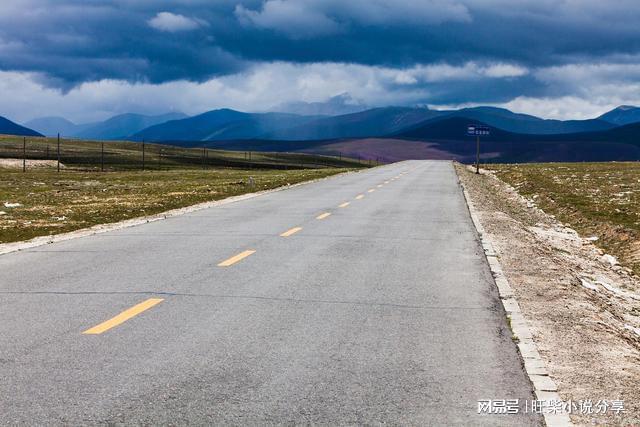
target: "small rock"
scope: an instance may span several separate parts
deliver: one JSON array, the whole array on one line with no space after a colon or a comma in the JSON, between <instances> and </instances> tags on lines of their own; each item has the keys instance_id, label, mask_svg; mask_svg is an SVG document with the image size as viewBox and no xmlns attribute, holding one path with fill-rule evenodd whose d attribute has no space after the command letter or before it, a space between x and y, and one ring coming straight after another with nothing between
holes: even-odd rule
<instances>
[{"instance_id":1,"label":"small rock","mask_svg":"<svg viewBox=\"0 0 640 427\"><path fill-rule=\"evenodd\" d=\"M601 261L613 267L614 266L618 265L618 263L617 259L613 256L609 254L605 254L601 256Z\"/></svg>"},{"instance_id":2,"label":"small rock","mask_svg":"<svg viewBox=\"0 0 640 427\"><path fill-rule=\"evenodd\" d=\"M7 215L7 212L3 211L0 211L0 216L5 215Z\"/></svg>"},{"instance_id":3,"label":"small rock","mask_svg":"<svg viewBox=\"0 0 640 427\"><path fill-rule=\"evenodd\" d=\"M5 208L13 208L20 207L23 205L19 203L15 203L5 202L4 205Z\"/></svg>"}]
</instances>

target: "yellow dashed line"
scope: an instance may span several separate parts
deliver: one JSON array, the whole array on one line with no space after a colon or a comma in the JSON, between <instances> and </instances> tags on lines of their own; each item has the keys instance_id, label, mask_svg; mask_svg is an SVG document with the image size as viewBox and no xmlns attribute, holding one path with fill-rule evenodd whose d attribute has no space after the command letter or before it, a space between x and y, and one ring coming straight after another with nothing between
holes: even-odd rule
<instances>
[{"instance_id":1,"label":"yellow dashed line","mask_svg":"<svg viewBox=\"0 0 640 427\"><path fill-rule=\"evenodd\" d=\"M350 203L351 202L345 202L343 203L338 206L339 208L343 208L347 207Z\"/></svg>"},{"instance_id":2,"label":"yellow dashed line","mask_svg":"<svg viewBox=\"0 0 640 427\"><path fill-rule=\"evenodd\" d=\"M364 198L365 196L362 194L359 195L355 197L356 200L360 200Z\"/></svg>"},{"instance_id":3,"label":"yellow dashed line","mask_svg":"<svg viewBox=\"0 0 640 427\"><path fill-rule=\"evenodd\" d=\"M227 267L232 265L251 255L257 251L254 250L246 250L242 252L218 264L219 267Z\"/></svg>"},{"instance_id":4,"label":"yellow dashed line","mask_svg":"<svg viewBox=\"0 0 640 427\"><path fill-rule=\"evenodd\" d=\"M279 235L282 237L288 237L302 230L302 227L295 227Z\"/></svg>"},{"instance_id":5,"label":"yellow dashed line","mask_svg":"<svg viewBox=\"0 0 640 427\"><path fill-rule=\"evenodd\" d=\"M332 214L327 212L325 213L323 213L316 217L316 219L321 220L326 218Z\"/></svg>"},{"instance_id":6,"label":"yellow dashed line","mask_svg":"<svg viewBox=\"0 0 640 427\"><path fill-rule=\"evenodd\" d=\"M126 310L114 317L106 321L83 332L83 334L101 334L123 323L133 317L147 310L163 301L163 299L157 298L151 298Z\"/></svg>"}]
</instances>

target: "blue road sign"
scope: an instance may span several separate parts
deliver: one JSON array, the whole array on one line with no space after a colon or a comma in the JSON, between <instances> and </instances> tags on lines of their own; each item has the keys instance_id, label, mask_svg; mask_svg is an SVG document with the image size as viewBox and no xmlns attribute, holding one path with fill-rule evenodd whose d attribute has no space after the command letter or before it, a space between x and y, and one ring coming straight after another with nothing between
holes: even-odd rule
<instances>
[{"instance_id":1,"label":"blue road sign","mask_svg":"<svg viewBox=\"0 0 640 427\"><path fill-rule=\"evenodd\" d=\"M485 136L490 135L490 128L486 126L478 125L468 125L467 128L467 135L470 136Z\"/></svg>"}]
</instances>

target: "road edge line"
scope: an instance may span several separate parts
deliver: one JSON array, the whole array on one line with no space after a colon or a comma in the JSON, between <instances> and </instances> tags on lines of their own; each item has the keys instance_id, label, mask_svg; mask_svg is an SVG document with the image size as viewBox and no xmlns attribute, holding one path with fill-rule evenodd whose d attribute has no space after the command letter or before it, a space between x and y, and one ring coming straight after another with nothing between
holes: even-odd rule
<instances>
[{"instance_id":1,"label":"road edge line","mask_svg":"<svg viewBox=\"0 0 640 427\"><path fill-rule=\"evenodd\" d=\"M475 207L467 190L461 181L456 170L456 176L464 197L472 222L476 231L499 294L500 299L511 325L512 334L518 339L517 347L526 373L533 387L536 398L547 402L561 401L555 381L550 377L544 361L539 353L526 320L521 311L512 289L501 267L498 255L495 251L491 240L485 231L478 217ZM544 423L549 427L574 426L568 414L551 414L543 411Z\"/></svg>"},{"instance_id":2,"label":"road edge line","mask_svg":"<svg viewBox=\"0 0 640 427\"><path fill-rule=\"evenodd\" d=\"M29 240L23 241L6 243L0 244L0 256L20 251L50 244L127 228L137 226L170 218L218 206L237 202L297 187L335 178L346 175L359 173L391 165L390 163L378 166L359 170L344 172L330 176L278 187L266 190L229 197L223 199L205 202L166 211L157 214L129 219L113 223L101 224L86 228L58 234L45 236L39 236Z\"/></svg>"}]
</instances>

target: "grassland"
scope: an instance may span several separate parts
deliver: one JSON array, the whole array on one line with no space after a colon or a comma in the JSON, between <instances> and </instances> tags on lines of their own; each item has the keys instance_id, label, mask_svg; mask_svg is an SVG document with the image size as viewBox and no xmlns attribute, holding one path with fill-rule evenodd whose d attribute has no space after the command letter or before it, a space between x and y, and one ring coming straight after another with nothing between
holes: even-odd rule
<instances>
[{"instance_id":1,"label":"grassland","mask_svg":"<svg viewBox=\"0 0 640 427\"><path fill-rule=\"evenodd\" d=\"M0 135L0 243L7 243L89 227L162 212L199 203L324 177L345 171L364 167L365 163L354 159L294 153L235 152L197 148L184 148L155 144L145 144L143 165L142 144L130 142L107 142L62 140L60 154L62 169L57 171L57 140L53 138L28 138L24 149L22 137ZM22 172L22 157L28 159L26 172Z\"/></svg>"},{"instance_id":2,"label":"grassland","mask_svg":"<svg viewBox=\"0 0 640 427\"><path fill-rule=\"evenodd\" d=\"M524 196L535 201L538 206L561 221L569 225L585 237L598 237L596 244L608 253L617 257L621 263L633 269L636 274L640 275L640 163L633 162L609 163L571 163L504 165L491 165L497 176L514 187Z\"/></svg>"},{"instance_id":3,"label":"grassland","mask_svg":"<svg viewBox=\"0 0 640 427\"><path fill-rule=\"evenodd\" d=\"M209 170L125 171L103 173L72 171L39 170L25 173L14 170L0 169L0 243L19 241L39 236L71 231L99 224L116 222L121 220L153 214L168 210L254 191L268 189L332 175L347 170L336 168L285 170L248 170L222 168ZM20 204L15 207L5 207L4 203L13 204ZM254 181L253 187L249 183L250 175Z\"/></svg>"}]
</instances>

